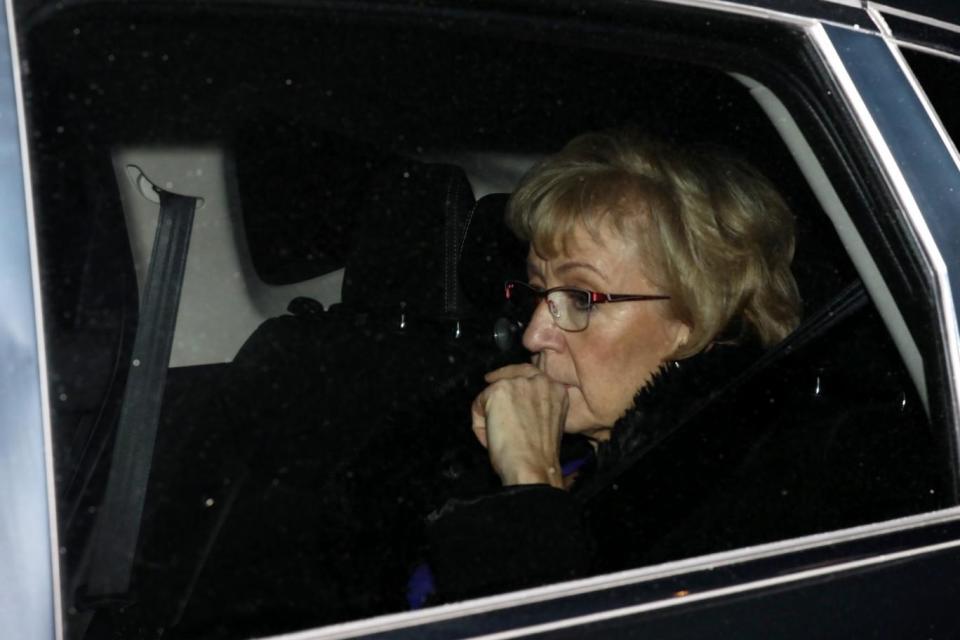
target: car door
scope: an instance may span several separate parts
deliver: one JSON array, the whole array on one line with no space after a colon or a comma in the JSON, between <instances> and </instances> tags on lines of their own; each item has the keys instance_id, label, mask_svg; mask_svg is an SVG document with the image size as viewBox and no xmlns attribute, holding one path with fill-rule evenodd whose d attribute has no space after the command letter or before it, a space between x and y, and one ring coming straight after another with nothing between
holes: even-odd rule
<instances>
[{"instance_id":1,"label":"car door","mask_svg":"<svg viewBox=\"0 0 960 640\"><path fill-rule=\"evenodd\" d=\"M800 375L789 361L767 375L798 407L799 422L853 412L872 417L848 438L849 476L859 483L846 502L834 498L849 487L827 484L822 502L835 512L829 524L731 549L714 548L649 566L625 566L613 573L409 612L386 609L311 631L310 617L296 628L306 637L528 637L737 635L747 637L956 635L949 602L957 563L958 332L955 303L960 176L955 149L878 14L851 3L650 3L475 6L469 3L304 5L148 3L135 7L81 3L52 10L15 2L6 139L16 141L14 80L23 79L30 174L20 175L18 154L10 152L10 230L3 239L12 289L6 313L19 314L3 348L25 363L5 380L2 427L10 439L11 486L23 487L4 512L24 526L4 544L31 563L10 568L37 582L33 589L18 589L4 618L25 637L95 637L104 631L90 620L117 603L82 593L91 562L90 537L110 482L111 444L125 389L136 381L131 345L149 317L142 302L157 204L125 171L134 163L161 189L204 198L185 268L183 291L166 377L155 469L194 454L164 442L211 396L195 393L222 384L249 351L247 339L303 292L330 305L349 292L352 239L370 239L377 259L431 235L430 226L414 241L386 223L345 231L339 195L366 181L368 168L388 166L365 145L382 146L403 157L402 180L418 179L421 162L463 167L475 193L509 191L522 170L579 131L637 120L661 134L737 146L781 180L805 225L800 270L812 315L828 311L848 280L863 283L869 316L823 336ZM901 495L889 478L911 473L934 475L929 495L905 495L885 516L859 509L865 495ZM752 492L720 494L731 509L775 511L798 484L781 487L763 477ZM202 557L220 534L222 508L235 494L222 487L195 505L205 538L189 548ZM432 335L411 361L456 360L464 353ZM873 450L901 475L857 476L860 453ZM190 565L189 588L147 606L177 609L206 569ZM418 244L412 264L388 262L380 271L406 275L433 258ZM792 457L793 449L775 442L760 456L766 469ZM289 568L264 552L263 580L283 581ZM375 371L358 368L343 379L382 384ZM361 168L329 184L315 179L349 165ZM871 424L893 429L890 440L872 441ZM935 444L914 458L905 453L922 437ZM245 627L237 633L274 633L292 627ZM335 204L329 217L311 215L316 202ZM144 519L144 536L163 530L163 521ZM335 388L335 375L319 367L309 371ZM250 45L232 50L241 64L219 54L239 40ZM187 35L167 47L163 40L185 24ZM401 305L400 328L419 311ZM337 135L319 138L310 128L320 123ZM337 156L315 155L318 144ZM826 356L843 352L839 366Z\"/></svg>"}]
</instances>

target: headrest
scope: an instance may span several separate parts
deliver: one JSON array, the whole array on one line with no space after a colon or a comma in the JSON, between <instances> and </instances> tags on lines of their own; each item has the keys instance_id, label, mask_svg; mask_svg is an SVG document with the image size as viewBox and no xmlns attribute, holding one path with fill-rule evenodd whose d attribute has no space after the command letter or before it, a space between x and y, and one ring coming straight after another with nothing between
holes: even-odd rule
<instances>
[{"instance_id":1,"label":"headrest","mask_svg":"<svg viewBox=\"0 0 960 640\"><path fill-rule=\"evenodd\" d=\"M372 148L330 132L275 117L262 117L244 125L236 137L233 148L236 171L236 192L239 196L249 250L256 273L265 283L277 285L301 282L342 267L349 249L355 212L368 182L384 157Z\"/></svg>"},{"instance_id":2,"label":"headrest","mask_svg":"<svg viewBox=\"0 0 960 640\"><path fill-rule=\"evenodd\" d=\"M481 310L497 313L503 305L503 283L509 279L526 279L526 264L527 246L512 233L503 221L509 194L489 194L478 201L469 219L461 250L460 269L460 281L465 296L470 303Z\"/></svg>"},{"instance_id":3,"label":"headrest","mask_svg":"<svg viewBox=\"0 0 960 640\"><path fill-rule=\"evenodd\" d=\"M382 168L370 184L360 207L355 246L347 260L342 293L343 305L364 309L406 309L417 315L442 316L456 315L461 307L456 265L457 249L461 244L466 220L475 203L472 189L462 168L444 164L425 164L405 159L391 162Z\"/></svg>"}]
</instances>

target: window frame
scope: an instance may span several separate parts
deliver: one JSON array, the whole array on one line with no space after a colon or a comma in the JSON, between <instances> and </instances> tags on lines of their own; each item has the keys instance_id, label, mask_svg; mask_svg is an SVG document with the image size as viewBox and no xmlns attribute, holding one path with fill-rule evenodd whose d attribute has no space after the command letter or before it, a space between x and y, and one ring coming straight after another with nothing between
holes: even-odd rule
<instances>
[{"instance_id":1,"label":"window frame","mask_svg":"<svg viewBox=\"0 0 960 640\"><path fill-rule=\"evenodd\" d=\"M0 513L11 526L0 527L0 575L4 576L5 586L0 607L0 627L10 636L58 640L63 637L51 433L49 421L45 349L40 308L36 233L34 222L20 66L11 2L6 2L0 13L0 153L0 197L4 232L0 236L0 272L3 282L4 302L0 310L0 353L8 366L0 367L0 452L3 456L0 479L5 488L0 497Z\"/></svg>"}]
</instances>

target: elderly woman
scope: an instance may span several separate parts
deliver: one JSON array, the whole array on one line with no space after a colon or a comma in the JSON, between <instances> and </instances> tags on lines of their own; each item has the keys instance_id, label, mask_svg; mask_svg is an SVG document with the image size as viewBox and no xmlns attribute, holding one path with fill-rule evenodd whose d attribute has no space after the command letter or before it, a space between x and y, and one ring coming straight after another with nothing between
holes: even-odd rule
<instances>
[{"instance_id":1,"label":"elderly woman","mask_svg":"<svg viewBox=\"0 0 960 640\"><path fill-rule=\"evenodd\" d=\"M798 323L800 301L790 267L794 245L793 218L772 185L747 163L713 150L683 150L621 131L582 135L534 168L509 201L507 224L529 247L526 282L507 282L506 298L527 313L523 341L532 361L491 371L472 407L473 428L504 488L494 494L451 501L431 517L431 564L443 599L472 596L621 568L710 549L698 525L683 527L683 520L696 505L695 490L670 491L698 469L676 469L675 477L650 479L643 474L645 456L680 429L694 407L766 348L784 338ZM592 444L569 460L560 459L563 435L578 434Z\"/></svg>"}]
</instances>

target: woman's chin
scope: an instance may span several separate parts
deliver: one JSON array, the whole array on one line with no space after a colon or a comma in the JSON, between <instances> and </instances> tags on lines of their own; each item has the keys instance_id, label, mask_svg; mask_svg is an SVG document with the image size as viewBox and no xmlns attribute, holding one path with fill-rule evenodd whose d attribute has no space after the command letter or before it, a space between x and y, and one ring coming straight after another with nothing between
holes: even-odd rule
<instances>
[{"instance_id":1,"label":"woman's chin","mask_svg":"<svg viewBox=\"0 0 960 640\"><path fill-rule=\"evenodd\" d=\"M576 434L584 436L597 441L604 441L609 440L612 428L608 426L598 425L587 425L585 426L573 426L564 428L564 433L569 434Z\"/></svg>"},{"instance_id":2,"label":"woman's chin","mask_svg":"<svg viewBox=\"0 0 960 640\"><path fill-rule=\"evenodd\" d=\"M578 434L586 436L596 440L608 440L612 426L599 424L595 420L581 419L578 420L576 415L568 415L568 419L564 427L564 433L569 434Z\"/></svg>"}]
</instances>

